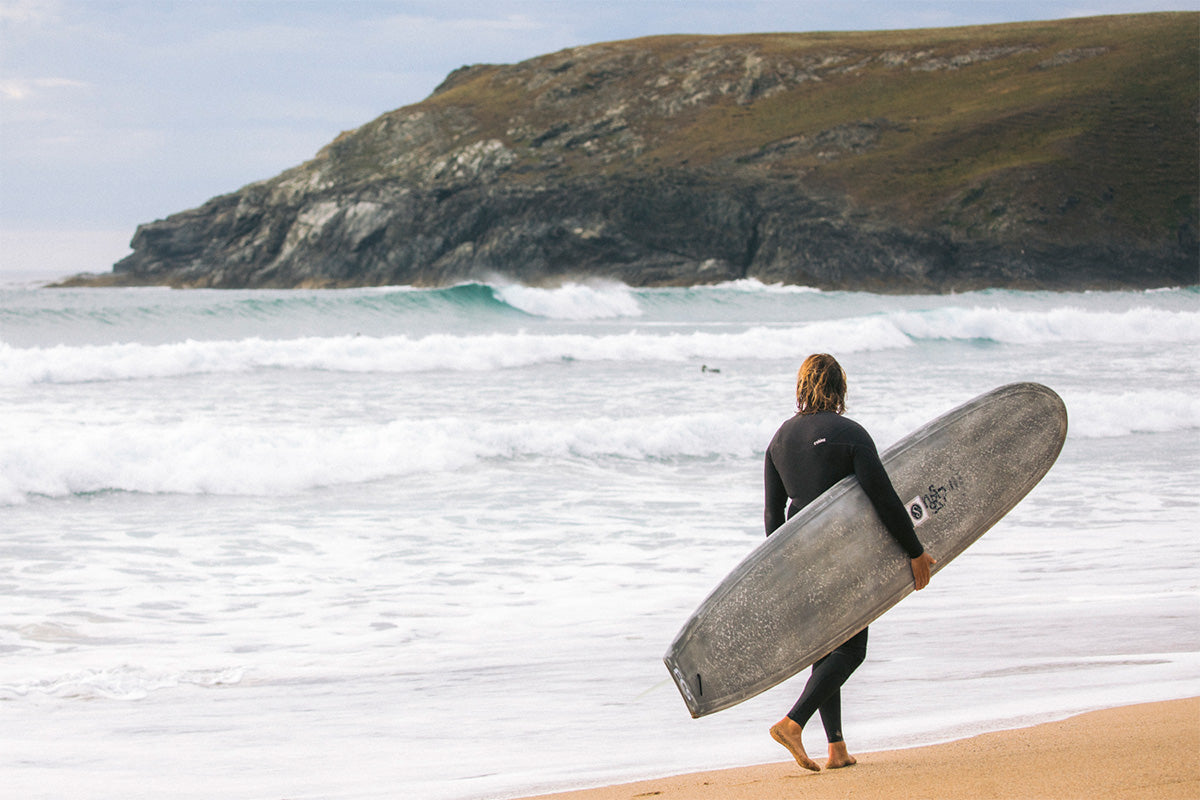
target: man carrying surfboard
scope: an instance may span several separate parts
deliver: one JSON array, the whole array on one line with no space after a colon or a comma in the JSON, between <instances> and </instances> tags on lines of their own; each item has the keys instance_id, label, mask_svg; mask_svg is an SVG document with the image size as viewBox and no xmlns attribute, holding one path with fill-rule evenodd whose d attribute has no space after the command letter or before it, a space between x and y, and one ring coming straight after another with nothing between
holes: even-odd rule
<instances>
[{"instance_id":1,"label":"man carrying surfboard","mask_svg":"<svg viewBox=\"0 0 1200 800\"><path fill-rule=\"evenodd\" d=\"M870 436L860 425L844 417L847 384L844 370L830 354L813 354L804 360L797 377L797 413L781 425L768 446L764 470L765 498L764 521L768 537L790 517L847 475L855 475L887 529L910 557L915 590L921 590L929 583L931 565L936 563L917 538L910 515L895 491ZM771 736L790 751L800 766L816 772L821 768L806 754L801 737L803 726L819 710L829 745L828 769L850 766L857 760L849 754L841 730L840 687L865 658L867 637L866 628L813 664L812 674L800 698L786 716L770 729Z\"/></svg>"}]
</instances>

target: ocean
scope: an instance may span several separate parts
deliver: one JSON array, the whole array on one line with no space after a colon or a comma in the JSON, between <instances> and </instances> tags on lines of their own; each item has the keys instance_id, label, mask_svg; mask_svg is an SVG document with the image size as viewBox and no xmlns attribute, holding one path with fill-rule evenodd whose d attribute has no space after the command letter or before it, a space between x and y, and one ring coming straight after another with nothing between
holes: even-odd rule
<instances>
[{"instance_id":1,"label":"ocean","mask_svg":"<svg viewBox=\"0 0 1200 800\"><path fill-rule=\"evenodd\" d=\"M0 781L10 798L400 798L482 800L789 758L766 734L801 692L803 674L735 708L692 721L660 660L679 626L728 570L762 540L762 460L766 442L793 410L795 369L809 352L833 352L849 373L848 415L865 425L882 449L932 417L1006 382L1039 381L1059 392L1068 407L1071 428L1059 462L1020 505L931 582L873 624L867 660L843 690L845 728L851 752L912 746L1064 717L1084 710L1200 694L1200 298L1196 288L1141 292L1058 293L990 291L931 297L828 292L744 282L701 288L639 289L604 283L536 289L495 282L426 290L252 291L0 288ZM810 752L825 752L819 723L806 730Z\"/></svg>"}]
</instances>

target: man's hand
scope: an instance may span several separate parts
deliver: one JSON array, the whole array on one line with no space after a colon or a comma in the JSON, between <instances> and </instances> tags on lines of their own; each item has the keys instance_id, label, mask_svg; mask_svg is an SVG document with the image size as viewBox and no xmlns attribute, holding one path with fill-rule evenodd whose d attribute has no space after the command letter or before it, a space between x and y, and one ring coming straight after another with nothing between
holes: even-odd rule
<instances>
[{"instance_id":1,"label":"man's hand","mask_svg":"<svg viewBox=\"0 0 1200 800\"><path fill-rule=\"evenodd\" d=\"M938 562L926 552L920 556L911 560L911 567L914 580L915 590L920 590L924 588L929 584L931 575L930 566Z\"/></svg>"}]
</instances>

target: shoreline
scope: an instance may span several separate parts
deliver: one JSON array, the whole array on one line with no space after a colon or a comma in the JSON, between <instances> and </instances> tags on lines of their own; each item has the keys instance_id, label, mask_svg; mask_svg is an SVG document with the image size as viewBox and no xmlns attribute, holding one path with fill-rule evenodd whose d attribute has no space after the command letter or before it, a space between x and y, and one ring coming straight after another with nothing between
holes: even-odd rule
<instances>
[{"instance_id":1,"label":"shoreline","mask_svg":"<svg viewBox=\"0 0 1200 800\"><path fill-rule=\"evenodd\" d=\"M1043 798L1093 800L1183 800L1200 797L1200 697L1132 705L1084 713L1058 721L980 735L940 744L857 754L857 766L812 774L790 761L686 774L594 788L527 796L519 800L631 800L650 797L656 800L794 800L798 798L888 798L892 800L919 800L932 797L946 800L1000 800ZM824 752L810 752L823 766Z\"/></svg>"}]
</instances>

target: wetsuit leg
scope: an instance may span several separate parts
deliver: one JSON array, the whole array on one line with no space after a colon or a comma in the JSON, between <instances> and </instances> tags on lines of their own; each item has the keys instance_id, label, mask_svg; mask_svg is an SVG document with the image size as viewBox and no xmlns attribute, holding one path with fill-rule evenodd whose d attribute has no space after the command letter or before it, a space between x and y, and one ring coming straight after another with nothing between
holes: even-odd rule
<instances>
[{"instance_id":1,"label":"wetsuit leg","mask_svg":"<svg viewBox=\"0 0 1200 800\"><path fill-rule=\"evenodd\" d=\"M815 663L810 677L801 696L787 716L803 727L816 712L820 710L829 743L842 741L840 703L840 687L865 659L867 640L867 629L865 629Z\"/></svg>"}]
</instances>

